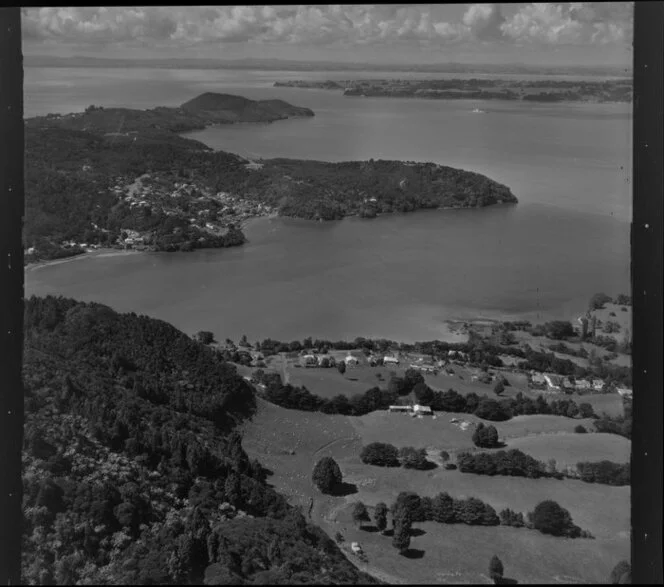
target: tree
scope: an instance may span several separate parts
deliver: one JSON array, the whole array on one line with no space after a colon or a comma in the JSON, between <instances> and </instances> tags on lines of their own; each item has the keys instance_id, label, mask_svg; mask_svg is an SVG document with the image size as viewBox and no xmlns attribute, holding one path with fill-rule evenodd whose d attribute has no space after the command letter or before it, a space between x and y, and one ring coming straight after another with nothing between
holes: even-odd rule
<instances>
[{"instance_id":1,"label":"tree","mask_svg":"<svg viewBox=\"0 0 664 587\"><path fill-rule=\"evenodd\" d=\"M611 297L604 293L595 293L591 298L589 302L589 309L592 310L603 309L605 304L612 301Z\"/></svg>"},{"instance_id":2,"label":"tree","mask_svg":"<svg viewBox=\"0 0 664 587\"><path fill-rule=\"evenodd\" d=\"M334 459L330 457L323 457L316 464L312 473L312 480L321 492L327 494L332 493L337 486L342 483L342 474L338 465Z\"/></svg>"},{"instance_id":3,"label":"tree","mask_svg":"<svg viewBox=\"0 0 664 587\"><path fill-rule=\"evenodd\" d=\"M587 433L587 432L586 428L582 425L578 425L574 428L574 432L577 433Z\"/></svg>"},{"instance_id":4,"label":"tree","mask_svg":"<svg viewBox=\"0 0 664 587\"><path fill-rule=\"evenodd\" d=\"M342 360L337 364L337 368L339 372L339 373L343 375L346 371L346 365L344 361Z\"/></svg>"},{"instance_id":5,"label":"tree","mask_svg":"<svg viewBox=\"0 0 664 587\"><path fill-rule=\"evenodd\" d=\"M396 467L400 466L398 449L392 445L384 443L376 442L375 443L371 443L363 448L360 454L360 458L363 463L379 466L392 467Z\"/></svg>"},{"instance_id":6,"label":"tree","mask_svg":"<svg viewBox=\"0 0 664 587\"><path fill-rule=\"evenodd\" d=\"M352 513L353 521L358 524L361 529L362 526L362 522L369 522L370 518L366 506L361 502L355 502Z\"/></svg>"},{"instance_id":7,"label":"tree","mask_svg":"<svg viewBox=\"0 0 664 587\"><path fill-rule=\"evenodd\" d=\"M572 325L569 321L560 321L556 320L556 321L549 322L544 325L546 334L549 338L557 340L567 339L568 338L574 336L574 329Z\"/></svg>"},{"instance_id":8,"label":"tree","mask_svg":"<svg viewBox=\"0 0 664 587\"><path fill-rule=\"evenodd\" d=\"M595 417L594 409L591 404L585 402L578 405L579 410L579 416L582 418L591 418Z\"/></svg>"},{"instance_id":9,"label":"tree","mask_svg":"<svg viewBox=\"0 0 664 587\"><path fill-rule=\"evenodd\" d=\"M392 545L399 550L399 554L403 554L409 548L410 542L410 531L411 523L409 517L404 519L397 519L395 525Z\"/></svg>"},{"instance_id":10,"label":"tree","mask_svg":"<svg viewBox=\"0 0 664 587\"><path fill-rule=\"evenodd\" d=\"M404 394L410 393L418 383L425 383L424 377L420 371L416 369L412 368L408 368L404 374L404 378L405 390Z\"/></svg>"},{"instance_id":11,"label":"tree","mask_svg":"<svg viewBox=\"0 0 664 587\"><path fill-rule=\"evenodd\" d=\"M624 306L628 306L632 304L632 302L631 297L625 294L619 294L614 302L618 305Z\"/></svg>"},{"instance_id":12,"label":"tree","mask_svg":"<svg viewBox=\"0 0 664 587\"><path fill-rule=\"evenodd\" d=\"M196 338L200 343L205 344L212 344L214 341L214 336L212 332L208 331L200 331L196 334Z\"/></svg>"},{"instance_id":13,"label":"tree","mask_svg":"<svg viewBox=\"0 0 664 587\"><path fill-rule=\"evenodd\" d=\"M374 514L374 518L375 524L378 530L382 533L384 532L387 526L387 517L388 509L387 505L383 502L379 502L375 507Z\"/></svg>"},{"instance_id":14,"label":"tree","mask_svg":"<svg viewBox=\"0 0 664 587\"><path fill-rule=\"evenodd\" d=\"M493 425L486 426L480 422L477 426L473 434L472 439L475 445L482 448L494 448L500 446L497 429Z\"/></svg>"},{"instance_id":15,"label":"tree","mask_svg":"<svg viewBox=\"0 0 664 587\"><path fill-rule=\"evenodd\" d=\"M392 508L393 521L396 521L407 518L411 521L422 521L421 508L421 498L415 492L400 492Z\"/></svg>"},{"instance_id":16,"label":"tree","mask_svg":"<svg viewBox=\"0 0 664 587\"><path fill-rule=\"evenodd\" d=\"M496 395L501 395L504 391L505 387L503 382L501 381L503 380L498 380L494 386L493 390Z\"/></svg>"},{"instance_id":17,"label":"tree","mask_svg":"<svg viewBox=\"0 0 664 587\"><path fill-rule=\"evenodd\" d=\"M552 500L544 500L537 505L530 516L534 528L545 534L550 534L556 536L564 536L572 534L575 527L573 523L569 511L563 508L556 502Z\"/></svg>"},{"instance_id":18,"label":"tree","mask_svg":"<svg viewBox=\"0 0 664 587\"><path fill-rule=\"evenodd\" d=\"M440 457L444 463L448 462L450 459L450 454L446 451L444 450L440 452Z\"/></svg>"},{"instance_id":19,"label":"tree","mask_svg":"<svg viewBox=\"0 0 664 587\"><path fill-rule=\"evenodd\" d=\"M493 583L498 583L503 577L504 570L503 565L500 559L495 555L494 555L490 561L489 568L489 574L490 578L495 582Z\"/></svg>"},{"instance_id":20,"label":"tree","mask_svg":"<svg viewBox=\"0 0 664 587\"><path fill-rule=\"evenodd\" d=\"M239 346L246 347L250 346L249 345L247 338L247 336L243 334L239 342Z\"/></svg>"},{"instance_id":21,"label":"tree","mask_svg":"<svg viewBox=\"0 0 664 587\"><path fill-rule=\"evenodd\" d=\"M614 567L611 573L610 578L610 584L631 584L631 566L629 562L625 560L622 560Z\"/></svg>"},{"instance_id":22,"label":"tree","mask_svg":"<svg viewBox=\"0 0 664 587\"><path fill-rule=\"evenodd\" d=\"M424 448L418 449L411 447L402 447L399 452L399 459L403 468L408 468L422 470L426 469L428 465L426 450Z\"/></svg>"}]
</instances>

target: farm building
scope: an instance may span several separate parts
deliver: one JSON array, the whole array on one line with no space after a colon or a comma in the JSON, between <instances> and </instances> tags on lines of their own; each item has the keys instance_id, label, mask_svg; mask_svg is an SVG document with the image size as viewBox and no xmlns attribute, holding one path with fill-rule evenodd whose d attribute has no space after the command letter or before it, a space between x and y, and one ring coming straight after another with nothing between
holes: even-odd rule
<instances>
[{"instance_id":1,"label":"farm building","mask_svg":"<svg viewBox=\"0 0 664 587\"><path fill-rule=\"evenodd\" d=\"M633 389L624 387L620 387L616 389L616 390L618 394L624 397L625 396L632 397L633 393Z\"/></svg>"},{"instance_id":2,"label":"farm building","mask_svg":"<svg viewBox=\"0 0 664 587\"><path fill-rule=\"evenodd\" d=\"M541 386L547 385L547 382L543 374L535 373L531 375L531 383L532 385Z\"/></svg>"},{"instance_id":3,"label":"farm building","mask_svg":"<svg viewBox=\"0 0 664 587\"><path fill-rule=\"evenodd\" d=\"M319 365L318 364L318 360L316 356L311 354L307 354L302 357L303 364L307 367L311 367Z\"/></svg>"},{"instance_id":4,"label":"farm building","mask_svg":"<svg viewBox=\"0 0 664 587\"><path fill-rule=\"evenodd\" d=\"M427 406L423 406L416 403L413 407L413 412L418 415L432 415L433 413L431 407Z\"/></svg>"},{"instance_id":5,"label":"farm building","mask_svg":"<svg viewBox=\"0 0 664 587\"><path fill-rule=\"evenodd\" d=\"M344 361L347 366L355 366L359 364L359 359L358 359L350 354L345 357Z\"/></svg>"},{"instance_id":6,"label":"farm building","mask_svg":"<svg viewBox=\"0 0 664 587\"><path fill-rule=\"evenodd\" d=\"M545 373L544 378L549 389L550 390L561 390L561 381L556 375L546 374Z\"/></svg>"},{"instance_id":7,"label":"farm building","mask_svg":"<svg viewBox=\"0 0 664 587\"><path fill-rule=\"evenodd\" d=\"M576 389L579 390L590 390L591 388L591 382L585 379L576 379L575 384Z\"/></svg>"},{"instance_id":8,"label":"farm building","mask_svg":"<svg viewBox=\"0 0 664 587\"><path fill-rule=\"evenodd\" d=\"M389 407L389 411L392 412L397 412L406 413L411 411L412 409L410 405L404 405L406 406L398 405L390 405Z\"/></svg>"},{"instance_id":9,"label":"farm building","mask_svg":"<svg viewBox=\"0 0 664 587\"><path fill-rule=\"evenodd\" d=\"M384 356L383 361L384 365L398 365L400 360L396 357L388 356Z\"/></svg>"}]
</instances>

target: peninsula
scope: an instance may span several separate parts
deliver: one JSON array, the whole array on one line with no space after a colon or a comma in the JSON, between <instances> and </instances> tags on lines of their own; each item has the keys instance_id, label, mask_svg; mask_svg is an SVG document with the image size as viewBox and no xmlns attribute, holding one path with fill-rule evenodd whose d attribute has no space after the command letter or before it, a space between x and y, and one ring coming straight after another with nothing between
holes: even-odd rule
<instances>
[{"instance_id":1,"label":"peninsula","mask_svg":"<svg viewBox=\"0 0 664 587\"><path fill-rule=\"evenodd\" d=\"M354 215L370 218L383 213L439 208L466 208L518 202L509 188L479 174L434 164L377 160L333 163L306 160L272 159L253 161L222 151L215 151L200 142L179 134L217 124L244 122L270 122L286 118L313 115L313 111L278 100L253 101L239 96L205 93L176 108L135 109L90 107L82 113L38 117L26 120L26 217L24 235L27 261L64 257L101 246L170 251L242 245L245 241L240 223L248 217L272 214L315 220L332 220Z\"/></svg>"},{"instance_id":2,"label":"peninsula","mask_svg":"<svg viewBox=\"0 0 664 587\"><path fill-rule=\"evenodd\" d=\"M630 79L619 79L596 81L553 80L549 79L526 81L510 79L457 79L444 79L417 80L409 79L383 79L331 80L319 81L297 80L281 82L275 82L274 87L285 87L319 89L343 91L343 96L389 97L400 98L443 99L501 100L535 102L632 102L632 84Z\"/></svg>"}]
</instances>

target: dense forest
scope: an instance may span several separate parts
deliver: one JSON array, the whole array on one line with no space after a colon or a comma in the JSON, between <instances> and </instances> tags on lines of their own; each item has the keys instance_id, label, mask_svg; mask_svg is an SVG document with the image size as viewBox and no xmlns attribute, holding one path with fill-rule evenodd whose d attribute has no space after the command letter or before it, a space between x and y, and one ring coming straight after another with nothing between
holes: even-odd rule
<instances>
[{"instance_id":1,"label":"dense forest","mask_svg":"<svg viewBox=\"0 0 664 587\"><path fill-rule=\"evenodd\" d=\"M30 299L25 304L25 398L23 579L26 584L332 584L373 583L374 579L357 571L322 530L311 525L265 482L270 472L248 458L234 425L251 415L255 405L252 388L218 354L164 322L133 314L121 315L104 306L51 297Z\"/></svg>"},{"instance_id":2,"label":"dense forest","mask_svg":"<svg viewBox=\"0 0 664 587\"><path fill-rule=\"evenodd\" d=\"M175 133L202 127L210 105L204 95L178 109L160 108L146 111L123 109L88 108L85 113L63 116L51 115L26 120L26 211L24 245L44 248L42 241L58 244L64 240L105 244L114 243L120 229L150 231L158 237L181 234L186 227L180 225L188 216L186 201L177 210L177 219L165 212L163 201L148 201L146 206L129 207L123 200L116 187L123 189L143 174L150 174L160 182L162 192L168 196L176 182L189 181L200 193L233 195L246 201L269 206L282 215L317 220L331 220L353 215L372 217L380 213L412 211L418 209L444 207L478 207L518 201L508 188L482 175L429 163L406 163L394 161L376 161L329 163L319 161L276 159L251 162L233 154L211 150L200 142L183 137ZM209 242L195 245L206 236L200 232L182 236L175 244L190 242L192 246L229 246L242 243ZM267 109L296 108L277 101L268 101Z\"/></svg>"}]
</instances>

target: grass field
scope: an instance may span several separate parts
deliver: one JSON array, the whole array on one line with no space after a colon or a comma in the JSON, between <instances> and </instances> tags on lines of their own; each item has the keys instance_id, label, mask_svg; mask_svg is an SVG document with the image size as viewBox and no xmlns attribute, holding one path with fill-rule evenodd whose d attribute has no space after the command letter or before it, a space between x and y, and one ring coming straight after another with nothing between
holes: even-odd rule
<instances>
[{"instance_id":1,"label":"grass field","mask_svg":"<svg viewBox=\"0 0 664 587\"><path fill-rule=\"evenodd\" d=\"M629 461L631 452L631 441L621 436L604 433L596 433L592 434L558 434L544 435L516 438L508 441L508 449L518 449L537 459L545 462L552 458L556 460L559 468L566 465L575 465L581 461L593 461L608 460L620 463L625 463Z\"/></svg>"},{"instance_id":2,"label":"grass field","mask_svg":"<svg viewBox=\"0 0 664 587\"><path fill-rule=\"evenodd\" d=\"M337 515L337 523L328 524L330 531L335 528L341 530L347 542L358 541L368 557L368 565L357 565L370 571L374 568L379 568L390 583L439 584L492 584L488 574L489 561L495 553L505 566L505 577L527 584L606 583L616 561L629 557L629 541L626 537L610 540L571 540L549 537L532 531L503 527L470 527L463 525L444 525L431 522L413 525L419 535L411 538L412 557L400 556L392 546L390 537L355 528L348 507Z\"/></svg>"},{"instance_id":3,"label":"grass field","mask_svg":"<svg viewBox=\"0 0 664 587\"><path fill-rule=\"evenodd\" d=\"M364 465L358 457L362 445L377 439L395 444L444 448L453 451L472 447L471 431L464 432L449 422L449 417L414 419L404 415L377 412L358 418L286 410L259 400L259 409L252 421L244 426L244 446L251 457L255 457L275 473L268 480L306 513L312 504L311 520L325 529L332 538L338 530L350 541L360 541L369 558L368 567L349 555L360 567L391 583L489 583L487 568L490 557L496 553L504 562L507 576L522 582L542 583L605 582L616 562L629 556L630 488L585 484L580 481L478 476L438 468L428 471L411 471L399 468L389 469ZM412 539L413 558L401 557L391 546L390 538L355 529L348 513L349 506L358 499L371 506L382 500L389 504L404 489L431 496L445 490L455 497L476 496L499 510L508 507L524 513L546 498L554 499L570 511L575 523L594 534L597 540L570 540L547 537L533 531L504 528L488 528L428 523L415 525L421 532ZM320 457L330 455L339 463L350 492L344 497L322 496L310 483L311 470ZM502 424L515 433L531 429L558 431L579 421L553 416L528 416ZM584 436L601 438L607 435L589 434ZM540 436L533 439L549 439L553 436Z\"/></svg>"}]
</instances>

